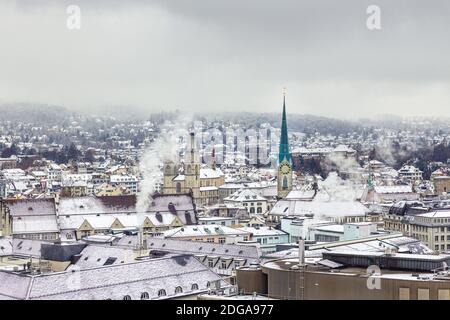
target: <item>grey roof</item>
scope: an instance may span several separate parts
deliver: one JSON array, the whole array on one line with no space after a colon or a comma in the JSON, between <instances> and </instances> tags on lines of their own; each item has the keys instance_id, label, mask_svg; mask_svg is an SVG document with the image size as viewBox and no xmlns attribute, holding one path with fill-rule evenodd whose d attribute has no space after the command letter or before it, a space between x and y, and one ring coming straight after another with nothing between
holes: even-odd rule
<instances>
[{"instance_id":1,"label":"grey roof","mask_svg":"<svg viewBox=\"0 0 450 320\"><path fill-rule=\"evenodd\" d=\"M6 200L5 202L10 212L10 215L14 217L22 216L31 216L52 215L56 215L56 212L54 198L49 198L45 199L26 199L10 200Z\"/></svg>"},{"instance_id":2,"label":"grey roof","mask_svg":"<svg viewBox=\"0 0 450 320\"><path fill-rule=\"evenodd\" d=\"M12 239L9 237L0 237L0 256L8 256L12 254Z\"/></svg>"},{"instance_id":3,"label":"grey roof","mask_svg":"<svg viewBox=\"0 0 450 320\"><path fill-rule=\"evenodd\" d=\"M59 232L58 224L56 215L28 215L24 216L19 216L13 217L12 226L12 231L14 235L19 234L42 233L55 233Z\"/></svg>"},{"instance_id":4,"label":"grey roof","mask_svg":"<svg viewBox=\"0 0 450 320\"><path fill-rule=\"evenodd\" d=\"M208 290L208 282L220 282L222 287L229 286L220 276L213 272L192 256L186 255L175 256L116 265L73 271L69 271L32 276L5 272L0 272L0 299L33 299L56 300L89 300L122 299L126 296L138 301L144 292L148 293L150 299L166 299L205 292ZM159 297L157 292L162 289L166 290L166 296ZM180 285L182 292L175 293L175 289ZM198 289L192 287L193 283L197 285Z\"/></svg>"},{"instance_id":5,"label":"grey roof","mask_svg":"<svg viewBox=\"0 0 450 320\"><path fill-rule=\"evenodd\" d=\"M69 269L76 269L78 268L85 269L103 266L105 265L111 265L125 263L129 263L135 261L133 249L117 247L108 246L104 245L88 245L81 251L80 256L74 265L70 266Z\"/></svg>"},{"instance_id":6,"label":"grey roof","mask_svg":"<svg viewBox=\"0 0 450 320\"><path fill-rule=\"evenodd\" d=\"M230 244L224 244L201 242L180 240L166 239L151 237L146 237L147 244L147 248L151 250L158 250L179 253L184 253L196 255L215 255L224 257L248 259L250 262L254 262L258 261L261 254L257 246ZM136 248L138 241L138 236L124 236L117 244L117 246Z\"/></svg>"},{"instance_id":7,"label":"grey roof","mask_svg":"<svg viewBox=\"0 0 450 320\"><path fill-rule=\"evenodd\" d=\"M79 216L95 216L99 214L103 215L122 214L137 214L136 203L136 197L132 195L122 196L98 197L91 196L71 198L61 198L58 207L58 214L62 223L70 225L80 220ZM155 195L151 200L145 214L153 216L158 212L164 215L169 213L178 216L182 223L187 225L196 223L196 215L192 197L184 194L178 195Z\"/></svg>"},{"instance_id":8,"label":"grey roof","mask_svg":"<svg viewBox=\"0 0 450 320\"><path fill-rule=\"evenodd\" d=\"M313 214L317 217L334 217L357 216L364 216L370 211L362 203L355 201L307 201L291 199L281 199L273 207L270 212L271 215L293 216L298 216L308 214Z\"/></svg>"},{"instance_id":9,"label":"grey roof","mask_svg":"<svg viewBox=\"0 0 450 320\"><path fill-rule=\"evenodd\" d=\"M49 243L44 241L34 240L22 239L14 238L13 241L13 255L18 256L27 257L40 258L41 256L41 245L44 243Z\"/></svg>"},{"instance_id":10,"label":"grey roof","mask_svg":"<svg viewBox=\"0 0 450 320\"><path fill-rule=\"evenodd\" d=\"M71 261L72 257L80 253L86 246L86 244L82 242L72 242L68 243L41 243L41 256L43 260L61 261L59 262Z\"/></svg>"}]
</instances>

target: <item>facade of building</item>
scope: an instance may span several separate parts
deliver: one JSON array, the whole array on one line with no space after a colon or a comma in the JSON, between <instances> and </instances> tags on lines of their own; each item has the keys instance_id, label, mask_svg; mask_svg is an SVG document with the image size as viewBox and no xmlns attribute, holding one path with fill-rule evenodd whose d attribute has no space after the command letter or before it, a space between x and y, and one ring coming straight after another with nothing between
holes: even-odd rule
<instances>
[{"instance_id":1,"label":"facade of building","mask_svg":"<svg viewBox=\"0 0 450 320\"><path fill-rule=\"evenodd\" d=\"M234 193L230 196L224 199L224 203L233 205L239 207L244 207L249 214L265 214L269 208L267 199L261 196L255 192L251 190L247 189L240 189Z\"/></svg>"},{"instance_id":2,"label":"facade of building","mask_svg":"<svg viewBox=\"0 0 450 320\"><path fill-rule=\"evenodd\" d=\"M450 191L450 176L442 175L440 176L433 176L431 180L434 186L435 193L439 195L446 194Z\"/></svg>"},{"instance_id":3,"label":"facade of building","mask_svg":"<svg viewBox=\"0 0 450 320\"><path fill-rule=\"evenodd\" d=\"M252 233L252 239L258 243L262 253L268 253L276 251L276 246L280 244L285 244L289 242L289 235L282 231L274 228L268 227L244 227L238 229L248 232Z\"/></svg>"},{"instance_id":4,"label":"facade of building","mask_svg":"<svg viewBox=\"0 0 450 320\"><path fill-rule=\"evenodd\" d=\"M55 202L54 198L41 199L3 200L0 206L0 214L2 223L2 234L7 235L11 235L15 238L34 240L38 240L55 241L59 239L59 230L57 220Z\"/></svg>"},{"instance_id":5,"label":"facade of building","mask_svg":"<svg viewBox=\"0 0 450 320\"><path fill-rule=\"evenodd\" d=\"M411 236L416 238L421 241L429 247L437 252L441 252L450 251L450 210L438 210L416 215L410 221L410 230Z\"/></svg>"},{"instance_id":6,"label":"facade of building","mask_svg":"<svg viewBox=\"0 0 450 320\"><path fill-rule=\"evenodd\" d=\"M450 262L450 258L446 256L401 254L389 255L382 253L371 253L344 251L324 253L324 257L314 262L306 257L306 262L301 263L299 259L285 259L273 260L265 263L259 268L242 267L237 269L237 284L240 291L249 294L261 294L273 299L300 300L450 300L450 276L449 271L439 267ZM372 265L377 265L381 268L375 273L368 267ZM437 270L434 274L432 270Z\"/></svg>"},{"instance_id":7,"label":"facade of building","mask_svg":"<svg viewBox=\"0 0 450 320\"><path fill-rule=\"evenodd\" d=\"M135 176L127 175L111 175L110 178L110 185L118 187L122 186L129 190L131 194L137 194L138 190L138 180Z\"/></svg>"},{"instance_id":8,"label":"facade of building","mask_svg":"<svg viewBox=\"0 0 450 320\"><path fill-rule=\"evenodd\" d=\"M406 165L397 171L400 178L406 181L419 181L423 179L422 175L423 173L422 171L415 167L410 165Z\"/></svg>"}]
</instances>

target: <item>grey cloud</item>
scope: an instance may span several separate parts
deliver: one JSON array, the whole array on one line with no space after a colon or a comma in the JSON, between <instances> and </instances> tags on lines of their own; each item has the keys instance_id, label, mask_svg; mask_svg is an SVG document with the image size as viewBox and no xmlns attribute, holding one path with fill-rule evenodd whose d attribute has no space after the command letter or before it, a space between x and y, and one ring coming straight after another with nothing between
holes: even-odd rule
<instances>
[{"instance_id":1,"label":"grey cloud","mask_svg":"<svg viewBox=\"0 0 450 320\"><path fill-rule=\"evenodd\" d=\"M424 1L352 0L343 1L319 0L300 1L288 0L218 0L214 1L200 0L103 1L13 1L5 0L0 5L0 102L26 101L59 104L78 109L130 106L147 112L178 108L190 111L226 110L279 111L281 86L288 86L289 111L343 117L369 116L380 113L392 113L412 115L445 115L450 101L450 44L447 40L450 27L450 2L439 0L428 3ZM72 3L80 5L82 10L82 30L69 32L65 27L65 7ZM381 7L382 31L369 31L366 27L366 9L371 3Z\"/></svg>"}]
</instances>

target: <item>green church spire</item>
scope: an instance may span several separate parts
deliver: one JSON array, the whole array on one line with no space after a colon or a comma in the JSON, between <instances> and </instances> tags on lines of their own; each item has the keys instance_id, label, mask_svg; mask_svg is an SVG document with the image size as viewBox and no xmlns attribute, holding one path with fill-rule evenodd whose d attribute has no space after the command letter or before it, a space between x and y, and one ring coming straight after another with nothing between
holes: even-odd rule
<instances>
[{"instance_id":1,"label":"green church spire","mask_svg":"<svg viewBox=\"0 0 450 320\"><path fill-rule=\"evenodd\" d=\"M286 93L284 89L283 92L283 110L281 128L281 133L279 149L279 163L286 159L290 164L291 162L291 155L289 149L288 135L287 126L286 112L285 99Z\"/></svg>"}]
</instances>

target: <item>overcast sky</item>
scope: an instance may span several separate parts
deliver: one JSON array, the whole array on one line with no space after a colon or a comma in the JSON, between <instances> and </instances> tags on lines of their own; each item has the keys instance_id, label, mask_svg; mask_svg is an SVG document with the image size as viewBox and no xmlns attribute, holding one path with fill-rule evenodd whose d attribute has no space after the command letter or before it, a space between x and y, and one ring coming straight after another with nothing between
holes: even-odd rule
<instances>
[{"instance_id":1,"label":"overcast sky","mask_svg":"<svg viewBox=\"0 0 450 320\"><path fill-rule=\"evenodd\" d=\"M394 0L183 0L125 1L103 0L0 0L0 103L29 102L62 105L73 110L93 110L119 108L149 112L180 109L190 111L249 111L280 112L282 86L287 86L287 112L351 118L384 114L448 116L450 108L450 0ZM71 3L81 7L81 30L68 30L66 9ZM373 4L381 7L381 30L367 30L367 7Z\"/></svg>"}]
</instances>

